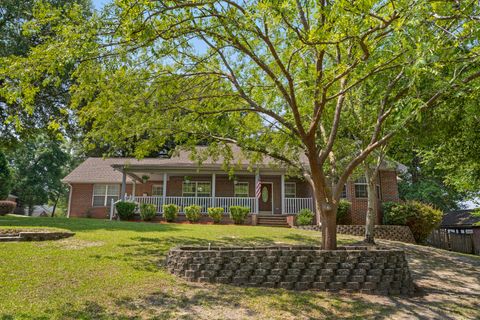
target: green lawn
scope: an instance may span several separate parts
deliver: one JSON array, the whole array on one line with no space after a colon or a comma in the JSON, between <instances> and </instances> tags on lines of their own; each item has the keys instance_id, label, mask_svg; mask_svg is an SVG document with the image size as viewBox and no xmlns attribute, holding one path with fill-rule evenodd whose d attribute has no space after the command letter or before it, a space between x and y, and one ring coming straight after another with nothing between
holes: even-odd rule
<instances>
[{"instance_id":1,"label":"green lawn","mask_svg":"<svg viewBox=\"0 0 480 320\"><path fill-rule=\"evenodd\" d=\"M399 309L397 302L416 302L407 298L381 298L373 296L367 297L357 294L334 294L323 292L299 292L276 289L244 288L225 285L190 283L175 277L164 271L163 262L168 249L181 244L196 245L243 245L287 243L318 244L320 233L283 228L173 224L160 224L106 221L87 219L31 218L9 216L0 218L0 227L52 227L70 230L76 233L74 237L58 241L9 243L0 243L0 319L194 319L234 319L253 318L257 319L338 318L362 319L371 316L388 317L397 313ZM468 315L469 310L455 304L451 309L458 314ZM356 242L359 238L340 236L340 243Z\"/></svg>"}]
</instances>

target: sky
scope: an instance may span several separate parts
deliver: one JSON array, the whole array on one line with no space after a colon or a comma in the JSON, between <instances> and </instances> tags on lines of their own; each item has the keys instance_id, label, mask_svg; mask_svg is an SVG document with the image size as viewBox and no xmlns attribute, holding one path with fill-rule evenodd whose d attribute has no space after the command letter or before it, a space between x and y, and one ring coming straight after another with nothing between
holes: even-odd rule
<instances>
[{"instance_id":1,"label":"sky","mask_svg":"<svg viewBox=\"0 0 480 320\"><path fill-rule=\"evenodd\" d=\"M94 8L98 10L102 8L105 4L109 2L111 0L92 0L92 1Z\"/></svg>"}]
</instances>

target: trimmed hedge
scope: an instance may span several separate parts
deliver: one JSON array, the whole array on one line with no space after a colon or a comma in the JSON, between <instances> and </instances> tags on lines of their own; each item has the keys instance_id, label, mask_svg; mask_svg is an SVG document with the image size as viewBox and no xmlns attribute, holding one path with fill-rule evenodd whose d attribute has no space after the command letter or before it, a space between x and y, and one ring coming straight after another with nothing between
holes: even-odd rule
<instances>
[{"instance_id":1,"label":"trimmed hedge","mask_svg":"<svg viewBox=\"0 0 480 320\"><path fill-rule=\"evenodd\" d=\"M351 224L351 222L348 215L350 211L351 206L351 202L343 199L339 201L336 217L337 224L346 225Z\"/></svg>"},{"instance_id":2,"label":"trimmed hedge","mask_svg":"<svg viewBox=\"0 0 480 320\"><path fill-rule=\"evenodd\" d=\"M234 222L234 224L243 224L245 221L250 211L250 207L235 206L231 206L229 209L231 218Z\"/></svg>"},{"instance_id":3,"label":"trimmed hedge","mask_svg":"<svg viewBox=\"0 0 480 320\"><path fill-rule=\"evenodd\" d=\"M135 214L135 211L138 205L134 202L128 201L121 201L116 203L116 207L117 213L121 221L122 220L128 220L133 218Z\"/></svg>"},{"instance_id":4,"label":"trimmed hedge","mask_svg":"<svg viewBox=\"0 0 480 320\"><path fill-rule=\"evenodd\" d=\"M415 239L419 243L425 242L431 232L439 226L441 222L443 214L441 210L436 209L429 205L416 201L408 201L404 203L385 203L383 206L383 214L384 224L391 225L405 225L410 228Z\"/></svg>"},{"instance_id":5,"label":"trimmed hedge","mask_svg":"<svg viewBox=\"0 0 480 320\"><path fill-rule=\"evenodd\" d=\"M14 211L16 207L16 202L10 201L0 201L0 215L10 214L14 213Z\"/></svg>"},{"instance_id":6,"label":"trimmed hedge","mask_svg":"<svg viewBox=\"0 0 480 320\"><path fill-rule=\"evenodd\" d=\"M191 222L196 222L200 219L201 215L201 209L202 207L198 205L192 205L185 207L184 210L186 217L187 220Z\"/></svg>"},{"instance_id":7,"label":"trimmed hedge","mask_svg":"<svg viewBox=\"0 0 480 320\"><path fill-rule=\"evenodd\" d=\"M156 205L152 204L142 203L140 206L140 216L142 220L146 221L150 221L154 219L157 213L157 210Z\"/></svg>"},{"instance_id":8,"label":"trimmed hedge","mask_svg":"<svg viewBox=\"0 0 480 320\"><path fill-rule=\"evenodd\" d=\"M178 214L179 208L177 205L173 204L166 204L164 205L163 206L163 215L167 222L172 222L176 220Z\"/></svg>"},{"instance_id":9,"label":"trimmed hedge","mask_svg":"<svg viewBox=\"0 0 480 320\"><path fill-rule=\"evenodd\" d=\"M297 215L296 220L297 225L303 226L306 225L311 225L313 221L314 215L314 214L311 210L307 209L301 209Z\"/></svg>"},{"instance_id":10,"label":"trimmed hedge","mask_svg":"<svg viewBox=\"0 0 480 320\"><path fill-rule=\"evenodd\" d=\"M224 213L224 208L220 207L212 207L207 209L208 213L208 216L213 219L214 223L220 223Z\"/></svg>"}]
</instances>

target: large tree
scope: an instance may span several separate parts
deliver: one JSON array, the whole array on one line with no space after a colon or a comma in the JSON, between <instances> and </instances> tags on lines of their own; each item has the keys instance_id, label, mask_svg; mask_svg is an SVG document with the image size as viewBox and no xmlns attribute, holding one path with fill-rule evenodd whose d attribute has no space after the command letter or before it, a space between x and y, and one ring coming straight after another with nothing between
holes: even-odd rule
<instances>
[{"instance_id":1,"label":"large tree","mask_svg":"<svg viewBox=\"0 0 480 320\"><path fill-rule=\"evenodd\" d=\"M336 249L336 211L344 184L355 169L376 149L380 148L406 123L415 118L419 110L434 106L450 90L461 91L480 76L476 38L478 34L478 9L474 2L386 1L238 1L220 0L190 1L186 0L154 1L122 0L108 6L101 17L83 23L74 9L66 15L70 23L58 27L62 37L33 50L28 58L17 62L17 66L33 68L37 75L54 74L67 62L76 63L75 84L71 91L73 107L81 107L79 115L83 123L90 125L89 140L119 145L135 145L133 153L140 157L157 148L172 136L181 144L210 143L209 152L230 154L228 145L232 143L247 151L253 162L262 156L270 156L307 180L314 191L317 217L322 224L323 247ZM374 103L362 106L362 112L370 115L366 138L359 142L338 132L349 125L344 108L351 92L378 76L377 89L388 99L402 93L392 104ZM35 74L26 76L9 68L17 82L9 82L4 91L22 97L28 103L36 92L16 88L29 88ZM44 12L37 24L56 21L52 13L46 20ZM423 90L418 81L431 81L430 90ZM51 53L55 47L66 54L59 56ZM46 58L50 63L47 69L41 64ZM400 75L393 88L387 87Z\"/></svg>"},{"instance_id":2,"label":"large tree","mask_svg":"<svg viewBox=\"0 0 480 320\"><path fill-rule=\"evenodd\" d=\"M66 175L66 171L69 167L69 156L63 149L61 142L44 135L23 142L10 156L14 172L14 181L13 190L21 203L28 208L28 213L31 214L35 205L40 205L45 204L49 201L57 203L60 197L66 193L66 187L60 180Z\"/></svg>"}]
</instances>

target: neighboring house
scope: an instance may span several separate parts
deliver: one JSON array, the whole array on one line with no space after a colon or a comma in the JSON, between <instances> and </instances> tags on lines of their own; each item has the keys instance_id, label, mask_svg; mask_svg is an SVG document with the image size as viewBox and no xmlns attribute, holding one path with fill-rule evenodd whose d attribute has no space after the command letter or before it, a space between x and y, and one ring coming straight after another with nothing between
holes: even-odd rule
<instances>
[{"instance_id":1,"label":"neighboring house","mask_svg":"<svg viewBox=\"0 0 480 320\"><path fill-rule=\"evenodd\" d=\"M457 210L448 212L444 214L440 227L436 230L433 231L429 239L430 244L434 246L458 252L480 254L480 218L479 209Z\"/></svg>"},{"instance_id":2,"label":"neighboring house","mask_svg":"<svg viewBox=\"0 0 480 320\"><path fill-rule=\"evenodd\" d=\"M45 205L34 205L33 208L31 216L36 217L47 217L51 216L53 210L53 206Z\"/></svg>"},{"instance_id":3,"label":"neighboring house","mask_svg":"<svg viewBox=\"0 0 480 320\"><path fill-rule=\"evenodd\" d=\"M108 218L110 204L120 199L133 199L138 202L152 203L156 205L158 213L162 213L162 205L173 203L179 205L182 211L184 206L195 204L202 206L202 212L206 212L208 207L223 207L227 214L229 206L238 205L250 207L251 213L282 215L295 214L303 208L314 209L311 187L301 179L287 177L285 169L274 165L273 160L266 158L263 163L257 164L253 173L249 162L238 148L233 148L235 168L234 176L230 177L223 169L223 160L206 159L201 165L191 159L189 152L182 151L170 158L148 158L140 160L129 158L88 158L62 180L70 186L68 217L85 217ZM364 224L367 205L367 186L364 178L357 181L350 181L346 184L343 197L352 202L351 219L353 224ZM398 201L397 175L394 168L382 168L379 175L379 197L382 201Z\"/></svg>"},{"instance_id":4,"label":"neighboring house","mask_svg":"<svg viewBox=\"0 0 480 320\"><path fill-rule=\"evenodd\" d=\"M475 210L480 210L480 208L478 209L455 210L445 213L441 222L440 229L444 229L449 230L452 232L461 233L473 233L473 229L480 228L480 214L473 214Z\"/></svg>"}]
</instances>

